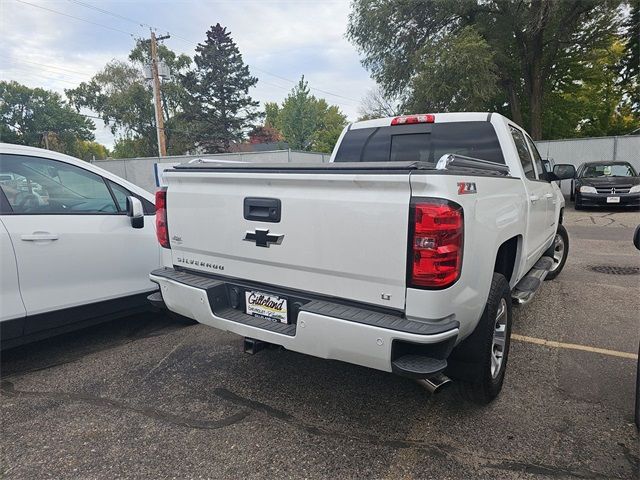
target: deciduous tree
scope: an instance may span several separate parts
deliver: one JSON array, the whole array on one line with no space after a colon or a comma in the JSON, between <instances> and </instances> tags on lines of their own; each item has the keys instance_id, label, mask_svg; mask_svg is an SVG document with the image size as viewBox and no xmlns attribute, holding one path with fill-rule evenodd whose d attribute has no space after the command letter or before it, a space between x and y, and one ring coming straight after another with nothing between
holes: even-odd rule
<instances>
[{"instance_id":1,"label":"deciduous tree","mask_svg":"<svg viewBox=\"0 0 640 480\"><path fill-rule=\"evenodd\" d=\"M129 56L128 61L114 60L110 62L97 74L90 81L81 83L77 88L66 90L66 94L76 108L87 108L97 113L108 126L116 137L116 144L119 138L128 145L127 156L155 156L158 152L152 89L150 83L144 78L143 69L150 64L150 49L148 41L139 40ZM173 76L164 80L162 86L163 103L168 154L181 154L193 147L186 132L188 128L182 116L182 103L184 99L184 89L176 76L190 65L191 59L185 55L178 55L163 45L158 45L158 58L168 66ZM122 149L116 148L113 155L117 155Z\"/></svg>"},{"instance_id":2,"label":"deciduous tree","mask_svg":"<svg viewBox=\"0 0 640 480\"><path fill-rule=\"evenodd\" d=\"M449 110L469 110L477 106L506 111L516 122L527 125L534 139L541 138L543 130L543 110L552 106L544 101L567 73L566 68L575 56L608 43L611 36L616 34L620 25L620 13L617 1L579 0L483 1L353 0L347 35L358 47L364 56L363 62L386 93L403 95L407 104L423 112L418 106L431 105Z\"/></svg>"},{"instance_id":3,"label":"deciduous tree","mask_svg":"<svg viewBox=\"0 0 640 480\"><path fill-rule=\"evenodd\" d=\"M81 115L65 102L60 94L40 88L30 88L14 81L8 82L0 80L0 141L10 143L40 147L45 147L47 143L50 149L74 155L77 142L93 140L95 124L89 119Z\"/></svg>"},{"instance_id":4,"label":"deciduous tree","mask_svg":"<svg viewBox=\"0 0 640 480\"><path fill-rule=\"evenodd\" d=\"M290 148L300 150L311 150L330 153L346 123L346 117L342 114L337 106L331 106L323 99L318 99L310 93L308 84L303 75L299 82L293 88L280 107L274 103L265 104L266 116L266 125L272 126L280 130Z\"/></svg>"}]
</instances>

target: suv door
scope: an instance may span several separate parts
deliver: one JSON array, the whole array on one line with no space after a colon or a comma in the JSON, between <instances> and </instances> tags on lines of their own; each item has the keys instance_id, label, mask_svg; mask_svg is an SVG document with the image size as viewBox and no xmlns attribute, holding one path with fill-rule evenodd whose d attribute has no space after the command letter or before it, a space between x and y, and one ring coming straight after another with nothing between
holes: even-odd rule
<instances>
[{"instance_id":1,"label":"suv door","mask_svg":"<svg viewBox=\"0 0 640 480\"><path fill-rule=\"evenodd\" d=\"M3 223L0 218L0 335L0 339L3 343L7 341L22 335L25 313L25 309L20 294L18 278L18 273L14 250L8 233ZM0 191L0 205L5 199Z\"/></svg>"},{"instance_id":2,"label":"suv door","mask_svg":"<svg viewBox=\"0 0 640 480\"><path fill-rule=\"evenodd\" d=\"M546 170L544 167L543 161L533 141L529 136L525 134L527 142L532 154L536 171L536 177L538 181L543 183L546 191L544 195L547 206L547 235L551 236L555 234L554 229L557 215L556 211L557 207L558 199L552 184L546 177Z\"/></svg>"},{"instance_id":3,"label":"suv door","mask_svg":"<svg viewBox=\"0 0 640 480\"><path fill-rule=\"evenodd\" d=\"M0 174L13 174L14 181L0 184L9 206L2 218L15 249L22 297L26 311L25 334L62 325L69 322L108 313L104 308L126 310L127 301L107 302L113 299L120 299L153 290L154 286L148 279L148 272L159 264L159 256L152 219L147 217L143 229L135 229L105 179L97 174L66 162L40 157L3 154L0 158ZM32 316L54 311L60 311L89 304L91 307L48 317L46 324Z\"/></svg>"},{"instance_id":4,"label":"suv door","mask_svg":"<svg viewBox=\"0 0 640 480\"><path fill-rule=\"evenodd\" d=\"M525 241L526 263L526 270L530 269L540 257L548 243L547 199L548 183L539 180L535 170L533 158L527 145L524 132L510 124L510 130L524 173L525 177L522 179L527 193L528 209L529 216Z\"/></svg>"}]
</instances>

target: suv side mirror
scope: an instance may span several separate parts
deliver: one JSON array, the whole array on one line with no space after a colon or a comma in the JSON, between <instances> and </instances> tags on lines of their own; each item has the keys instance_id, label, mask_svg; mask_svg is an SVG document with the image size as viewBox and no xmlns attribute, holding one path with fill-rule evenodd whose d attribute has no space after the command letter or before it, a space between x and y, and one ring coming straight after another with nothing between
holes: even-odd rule
<instances>
[{"instance_id":1,"label":"suv side mirror","mask_svg":"<svg viewBox=\"0 0 640 480\"><path fill-rule=\"evenodd\" d=\"M570 164L556 164L553 170L553 174L556 178L554 180L572 179L575 178L576 170L574 166Z\"/></svg>"},{"instance_id":2,"label":"suv side mirror","mask_svg":"<svg viewBox=\"0 0 640 480\"><path fill-rule=\"evenodd\" d=\"M128 196L126 199L126 212L127 216L131 218L131 226L134 228L139 229L144 227L144 214L142 202L138 198L134 196Z\"/></svg>"}]
</instances>

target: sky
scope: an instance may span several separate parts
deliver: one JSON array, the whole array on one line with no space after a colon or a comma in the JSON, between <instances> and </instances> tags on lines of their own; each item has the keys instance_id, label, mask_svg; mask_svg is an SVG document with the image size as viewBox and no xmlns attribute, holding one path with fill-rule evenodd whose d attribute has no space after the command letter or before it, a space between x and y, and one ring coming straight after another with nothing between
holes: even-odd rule
<instances>
[{"instance_id":1,"label":"sky","mask_svg":"<svg viewBox=\"0 0 640 480\"><path fill-rule=\"evenodd\" d=\"M17 81L30 87L41 87L61 92L88 80L112 59L126 59L137 38L148 38L150 27L154 27L159 35L170 34L171 38L163 42L174 51L193 56L196 44L203 41L210 26L219 23L227 28L252 72L260 81L249 93L255 100L281 102L303 73L314 95L340 107L350 120L355 120L362 97L375 86L368 73L361 65L358 51L345 39L349 10L349 0L176 0L170 1L120 0L0 0L0 79ZM96 140L110 148L113 144L113 137L100 121L96 120Z\"/></svg>"}]
</instances>

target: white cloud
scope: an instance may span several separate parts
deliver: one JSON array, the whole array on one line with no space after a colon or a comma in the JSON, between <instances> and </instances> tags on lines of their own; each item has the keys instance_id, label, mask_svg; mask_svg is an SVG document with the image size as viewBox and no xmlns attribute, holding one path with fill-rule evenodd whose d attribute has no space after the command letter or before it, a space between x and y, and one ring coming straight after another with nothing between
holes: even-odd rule
<instances>
[{"instance_id":1,"label":"white cloud","mask_svg":"<svg viewBox=\"0 0 640 480\"><path fill-rule=\"evenodd\" d=\"M227 27L253 73L261 80L251 94L260 101L281 101L296 81L303 73L312 87L339 95L335 96L313 90L314 94L340 106L350 119L355 119L360 98L374 84L360 64L356 50L344 37L349 9L349 1L236 0L232 1L173 1L163 2L119 0L108 1L82 0L80 2L117 14L109 15L81 5L72 0L25 0L42 8L10 0L0 0L0 24L2 47L0 51L0 71L2 79L15 80L33 87L37 86L62 91L88 79L113 58L126 58L134 43L133 38L123 32L130 32L139 37L148 36L148 27L140 26L137 22L158 27L158 33L169 32L173 37L166 42L170 48L193 55L196 42L204 41L206 29L218 22ZM109 132L101 128L95 133L100 141L111 145L112 139ZM51 12L46 8L81 18L86 22ZM113 31L88 22L96 23L122 31Z\"/></svg>"}]
</instances>

